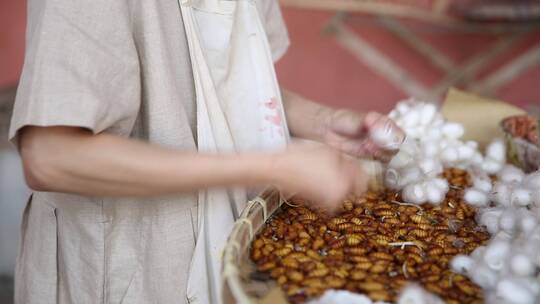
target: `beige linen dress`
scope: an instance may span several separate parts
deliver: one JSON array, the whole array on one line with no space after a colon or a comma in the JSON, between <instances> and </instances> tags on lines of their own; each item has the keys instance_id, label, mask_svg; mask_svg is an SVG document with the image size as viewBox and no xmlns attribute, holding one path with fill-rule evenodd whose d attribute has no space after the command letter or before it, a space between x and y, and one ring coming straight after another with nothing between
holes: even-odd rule
<instances>
[{"instance_id":1,"label":"beige linen dress","mask_svg":"<svg viewBox=\"0 0 540 304\"><path fill-rule=\"evenodd\" d=\"M152 143L183 150L197 150L195 95L186 37L177 0L29 0L26 57L11 125L10 137L15 140L19 129L25 126L70 126L87 128L95 133L106 133L141 139ZM197 194L193 193L149 199L90 197L59 193L35 192L24 210L19 253L16 269L15 302L21 303L187 303L186 292L187 276L196 240L197 222ZM256 0L265 20L265 26L275 60L284 53L288 45L287 33L276 0Z\"/></svg>"}]
</instances>

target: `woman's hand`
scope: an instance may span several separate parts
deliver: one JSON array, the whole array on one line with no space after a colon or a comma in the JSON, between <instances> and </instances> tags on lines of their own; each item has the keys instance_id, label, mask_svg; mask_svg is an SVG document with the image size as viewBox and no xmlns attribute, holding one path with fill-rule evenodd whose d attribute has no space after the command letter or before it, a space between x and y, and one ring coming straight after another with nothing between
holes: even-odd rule
<instances>
[{"instance_id":1,"label":"woman's hand","mask_svg":"<svg viewBox=\"0 0 540 304\"><path fill-rule=\"evenodd\" d=\"M374 157L384 161L389 160L397 151L405 136L404 132L389 118L378 113L372 112L364 114L344 109L336 110L306 99L290 91L283 90L283 100L289 128L293 136L323 142L339 150L355 157Z\"/></svg>"},{"instance_id":2,"label":"woman's hand","mask_svg":"<svg viewBox=\"0 0 540 304\"><path fill-rule=\"evenodd\" d=\"M282 191L288 194L297 194L330 211L334 211L341 205L341 201L350 193L361 194L367 190L367 177L361 169L357 161L328 146L315 143L292 143L287 150L274 155L270 172L274 184Z\"/></svg>"},{"instance_id":3,"label":"woman's hand","mask_svg":"<svg viewBox=\"0 0 540 304\"><path fill-rule=\"evenodd\" d=\"M358 113L350 110L343 109L327 112L326 118L322 121L323 125L322 141L331 146L343 152L356 157L366 157L371 156L383 161L388 161L392 156L396 154L405 136L404 132L388 117L375 112L370 112L366 114Z\"/></svg>"}]
</instances>

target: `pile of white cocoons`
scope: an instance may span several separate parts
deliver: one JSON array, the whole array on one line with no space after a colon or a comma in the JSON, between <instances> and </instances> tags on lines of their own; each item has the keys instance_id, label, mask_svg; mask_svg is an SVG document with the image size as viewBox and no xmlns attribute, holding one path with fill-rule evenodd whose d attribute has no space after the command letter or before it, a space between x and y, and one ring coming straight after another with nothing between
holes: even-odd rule
<instances>
[{"instance_id":1,"label":"pile of white cocoons","mask_svg":"<svg viewBox=\"0 0 540 304\"><path fill-rule=\"evenodd\" d=\"M386 302L378 301L374 302L368 297L362 294L355 293L345 290L338 290L330 289L325 291L323 295L316 299L309 301L308 304L348 304L352 303L361 304L389 304Z\"/></svg>"},{"instance_id":2,"label":"pile of white cocoons","mask_svg":"<svg viewBox=\"0 0 540 304\"><path fill-rule=\"evenodd\" d=\"M379 301L373 301L365 295L343 290L337 290L331 289L326 291L322 296L307 303L312 304L348 304L352 303L359 304L388 304L387 302ZM409 284L401 291L398 299L397 304L443 304L444 302L435 295L427 291L418 285L416 284Z\"/></svg>"},{"instance_id":3,"label":"pile of white cocoons","mask_svg":"<svg viewBox=\"0 0 540 304\"><path fill-rule=\"evenodd\" d=\"M410 284L402 290L398 300L396 304L443 304L444 302L440 298L433 294L427 291L421 287L415 284Z\"/></svg>"},{"instance_id":4,"label":"pile of white cocoons","mask_svg":"<svg viewBox=\"0 0 540 304\"><path fill-rule=\"evenodd\" d=\"M406 203L420 204L427 203L438 204L443 201L449 188L446 180L438 177L442 172L444 167L453 167L465 169L473 166L482 168L486 167L498 171L505 161L499 157L483 156L478 150L478 144L473 141L462 141L461 139L464 134L464 127L458 123L445 121L434 104L409 99L398 103L395 108L389 115L404 131L407 137L398 154L389 162L385 177L385 183L388 188L396 190L402 190L402 198Z\"/></svg>"},{"instance_id":5,"label":"pile of white cocoons","mask_svg":"<svg viewBox=\"0 0 540 304\"><path fill-rule=\"evenodd\" d=\"M316 299L309 301L308 304L348 304L352 303L359 304L388 304L387 302L379 301L373 301L365 295L351 292L346 290L337 290L331 289L326 291L322 296ZM397 304L443 304L444 302L435 295L427 291L418 285L416 284L409 284L402 290L398 299Z\"/></svg>"},{"instance_id":6,"label":"pile of white cocoons","mask_svg":"<svg viewBox=\"0 0 540 304\"><path fill-rule=\"evenodd\" d=\"M493 237L486 246L479 247L469 256L456 256L451 263L453 270L467 275L476 283L484 289L487 303L531 304L540 302L540 188L540 170L526 175L522 170L510 165L504 165L497 174L497 182L491 185L485 172L473 171L473 187L465 191L465 200L470 204L479 208L477 215L477 222L486 228Z\"/></svg>"},{"instance_id":7,"label":"pile of white cocoons","mask_svg":"<svg viewBox=\"0 0 540 304\"><path fill-rule=\"evenodd\" d=\"M466 275L484 290L486 303L531 304L540 303L540 224L540 170L527 175L519 168L506 164L506 150L504 140L495 140L487 146L484 155L479 152L477 142L461 140L465 130L462 125L446 121L432 104L409 99L398 103L389 116L405 131L407 138L402 145L399 153L389 162L385 177L385 183L388 188L401 191L402 198L406 203L419 204L427 203L438 204L443 201L449 188L447 181L439 177L445 167L454 167L467 170L471 176L473 185L464 192L464 200L469 204L478 208L477 222L486 228L492 237L486 246L478 247L470 256L460 255L453 259L450 266L456 272ZM422 299L431 296L418 286L403 292L399 303L438 303L432 299L428 302ZM496 182L492 182L491 175L496 175Z\"/></svg>"}]
</instances>

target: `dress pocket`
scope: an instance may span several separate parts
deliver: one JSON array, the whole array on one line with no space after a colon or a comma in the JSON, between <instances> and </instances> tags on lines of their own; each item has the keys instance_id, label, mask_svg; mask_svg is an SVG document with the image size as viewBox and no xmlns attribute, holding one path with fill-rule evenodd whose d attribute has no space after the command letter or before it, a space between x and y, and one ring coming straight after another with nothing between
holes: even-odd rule
<instances>
[{"instance_id":1,"label":"dress pocket","mask_svg":"<svg viewBox=\"0 0 540 304\"><path fill-rule=\"evenodd\" d=\"M58 275L58 259L57 255L58 251L57 222L56 209L43 202L37 201L31 197L24 212L21 230L21 241L17 263L16 276L16 284L15 297L16 303L57 303L59 298L57 293L59 280Z\"/></svg>"},{"instance_id":2,"label":"dress pocket","mask_svg":"<svg viewBox=\"0 0 540 304\"><path fill-rule=\"evenodd\" d=\"M148 303L186 303L186 290L188 275L189 263L193 253L195 243L193 229L194 225L190 207L186 206L179 207L180 203L173 206L169 205L167 213L145 217L139 222L133 224L140 227L139 233L141 237L137 243L137 247L132 247L130 255L124 251L123 255L132 257L129 261L124 257L121 261L123 265L110 265L119 272L130 273L124 281L116 284L126 287L116 288L115 293L109 295L110 302L115 303L143 304Z\"/></svg>"}]
</instances>

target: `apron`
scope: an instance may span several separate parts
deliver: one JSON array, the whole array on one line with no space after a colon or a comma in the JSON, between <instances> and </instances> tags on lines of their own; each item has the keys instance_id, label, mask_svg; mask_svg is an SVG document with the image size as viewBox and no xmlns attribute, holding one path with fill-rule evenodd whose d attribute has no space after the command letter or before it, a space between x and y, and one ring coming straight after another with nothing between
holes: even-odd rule
<instances>
[{"instance_id":1,"label":"apron","mask_svg":"<svg viewBox=\"0 0 540 304\"><path fill-rule=\"evenodd\" d=\"M213 153L230 153L276 149L283 148L289 140L289 133L286 125L279 88L275 74L270 48L255 2L251 0L179 0L188 42L195 84L197 112L197 130L199 151ZM246 189L207 189L199 192L197 241L190 269L187 291L189 303L221 303L221 254L232 227L249 198Z\"/></svg>"}]
</instances>

